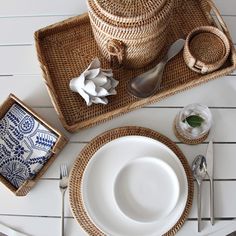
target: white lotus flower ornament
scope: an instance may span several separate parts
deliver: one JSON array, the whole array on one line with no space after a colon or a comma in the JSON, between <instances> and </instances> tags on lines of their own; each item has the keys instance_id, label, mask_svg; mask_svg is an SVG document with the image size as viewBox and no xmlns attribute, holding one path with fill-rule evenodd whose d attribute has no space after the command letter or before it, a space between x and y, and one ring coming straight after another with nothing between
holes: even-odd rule
<instances>
[{"instance_id":1,"label":"white lotus flower ornament","mask_svg":"<svg viewBox=\"0 0 236 236\"><path fill-rule=\"evenodd\" d=\"M108 100L106 96L118 94L117 93L115 89L119 82L113 78L113 74L111 69L103 69L101 68L101 64L98 58L95 58L91 63L87 69L78 77L71 80L69 85L71 90L75 92L77 92L83 97L86 102L87 105L89 106L93 103L99 104L97 103L107 104Z\"/></svg>"}]
</instances>

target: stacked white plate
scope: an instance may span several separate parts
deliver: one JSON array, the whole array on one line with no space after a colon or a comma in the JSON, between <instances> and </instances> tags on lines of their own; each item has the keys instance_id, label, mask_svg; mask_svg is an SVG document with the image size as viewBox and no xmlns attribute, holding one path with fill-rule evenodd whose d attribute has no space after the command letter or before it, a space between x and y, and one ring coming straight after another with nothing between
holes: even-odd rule
<instances>
[{"instance_id":1,"label":"stacked white plate","mask_svg":"<svg viewBox=\"0 0 236 236\"><path fill-rule=\"evenodd\" d=\"M188 188L187 177L184 169L179 159L172 150L162 143L151 138L140 136L126 136L114 140L101 147L94 155L89 162L84 172L82 182L82 196L86 212L93 223L103 232L107 235L118 236L132 236L143 235L141 236L161 235L165 233L174 226L181 216L185 208L188 195Z\"/></svg>"}]
</instances>

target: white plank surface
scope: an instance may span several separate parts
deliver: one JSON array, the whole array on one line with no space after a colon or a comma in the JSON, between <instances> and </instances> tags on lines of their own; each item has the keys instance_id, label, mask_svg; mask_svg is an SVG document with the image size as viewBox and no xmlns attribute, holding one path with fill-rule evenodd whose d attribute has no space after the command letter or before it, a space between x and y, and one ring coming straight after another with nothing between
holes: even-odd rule
<instances>
[{"instance_id":1,"label":"white plank surface","mask_svg":"<svg viewBox=\"0 0 236 236\"><path fill-rule=\"evenodd\" d=\"M236 170L235 172L236 160L235 156L236 150L236 144L219 144L215 143L214 146L215 157L214 178L217 180L225 180L232 179L236 180ZM66 163L70 169L71 168L78 155L82 149L86 144L84 143L69 143L58 157L57 160L53 164L51 168L43 175L43 179L52 179L59 178L58 170L61 163ZM190 146L185 144L177 144L183 152L187 159L190 165L195 157L199 154L206 154L207 143L198 145L194 146Z\"/></svg>"},{"instance_id":2,"label":"white plank surface","mask_svg":"<svg viewBox=\"0 0 236 236\"><path fill-rule=\"evenodd\" d=\"M235 26L236 20L236 16L223 16L223 18L228 28L231 35L232 39L235 45L236 41L236 35Z\"/></svg>"},{"instance_id":3,"label":"white plank surface","mask_svg":"<svg viewBox=\"0 0 236 236\"><path fill-rule=\"evenodd\" d=\"M42 76L38 75L39 76L31 75L24 75L16 76L18 75L14 75L12 76L0 76L1 85L2 84L4 84L5 89L1 91L0 96L0 100L2 101L11 93L12 93L24 100L29 106L36 107L53 107L50 98L43 80ZM26 93L25 91L26 89L30 84L30 90ZM17 82L17 87L16 85Z\"/></svg>"},{"instance_id":4,"label":"white plank surface","mask_svg":"<svg viewBox=\"0 0 236 236\"><path fill-rule=\"evenodd\" d=\"M5 223L10 227L12 227L30 235L31 236L49 236L60 235L60 221L58 218L40 217L28 217L20 216L22 217L10 216L1 216L1 223ZM213 236L224 236L216 231L221 231L227 227L227 226L231 228L235 229L236 227L232 227L232 221L217 221L212 231L208 221L203 221L203 225L204 227L201 233L196 233L197 225L197 221L187 221L184 226L176 235L179 236L199 236L208 235L210 232L215 234ZM65 218L65 224L67 229L67 236L86 236L87 234L80 228L75 219L69 218ZM37 230L40 224L41 228L41 232ZM235 221L234 224L236 225Z\"/></svg>"},{"instance_id":5,"label":"white plank surface","mask_svg":"<svg viewBox=\"0 0 236 236\"><path fill-rule=\"evenodd\" d=\"M65 15L67 16L54 16L26 17L20 17L14 18L16 17L8 18L0 18L0 24L1 32L0 45L8 45L29 44L33 44L34 40L34 32L39 29L49 25L63 20L69 17L69 16ZM234 44L236 41L236 32L233 30L236 23L236 17L232 16L222 16L225 21L225 22L229 28Z\"/></svg>"},{"instance_id":6,"label":"white plank surface","mask_svg":"<svg viewBox=\"0 0 236 236\"><path fill-rule=\"evenodd\" d=\"M58 180L40 180L35 187L31 191L27 196L23 197L16 197L5 188L1 188L1 196L5 204L0 205L0 211L2 215L14 215L41 216L60 217L60 207L61 200L60 196L61 196L58 186L59 183ZM236 195L236 191L229 192L229 189L236 189L236 181L214 181L215 193L215 218L229 218L233 217L236 218L236 204L235 199ZM203 181L202 192L202 206L202 218L209 218L209 181ZM195 192L193 201L193 205L190 213L189 218L197 218L196 192ZM72 217L72 214L70 210L68 198L68 191L65 200L65 216ZM50 193L50 196L47 194ZM195 189L196 191L196 184Z\"/></svg>"},{"instance_id":7,"label":"white plank surface","mask_svg":"<svg viewBox=\"0 0 236 236\"><path fill-rule=\"evenodd\" d=\"M60 219L58 218L46 217L31 217L19 216L21 217L13 216L0 216L0 223L4 224L17 230L30 236L59 236L60 234ZM71 218L66 218L65 221L65 226L67 230L66 232L68 236L86 236L86 234L75 220Z\"/></svg>"},{"instance_id":8,"label":"white plank surface","mask_svg":"<svg viewBox=\"0 0 236 236\"><path fill-rule=\"evenodd\" d=\"M0 75L41 75L41 69L40 71L39 65L36 54L35 46L33 45L16 45L12 46L0 46ZM236 74L235 70L232 74Z\"/></svg>"},{"instance_id":9,"label":"white plank surface","mask_svg":"<svg viewBox=\"0 0 236 236\"><path fill-rule=\"evenodd\" d=\"M21 46L0 46L0 75L7 75L28 74L36 74L40 75L41 74L41 70L37 59L35 47L32 45L28 46L24 45L19 45Z\"/></svg>"},{"instance_id":10,"label":"white plank surface","mask_svg":"<svg viewBox=\"0 0 236 236\"><path fill-rule=\"evenodd\" d=\"M1 37L0 41L0 45L8 45L27 44L32 44L34 41L34 32L39 29L49 25L63 20L69 17L67 16L49 16L45 17L34 17L4 18L0 18Z\"/></svg>"},{"instance_id":11,"label":"white plank surface","mask_svg":"<svg viewBox=\"0 0 236 236\"><path fill-rule=\"evenodd\" d=\"M87 8L84 0L70 0L69 2L66 0L49 1L45 0L41 0L40 2L36 0L20 0L22 1L14 0L10 0L6 1L2 0L0 2L1 9L0 7L0 17L25 16L32 16L55 15L76 15L85 12ZM235 0L214 0L223 15L235 15L235 11L236 5Z\"/></svg>"},{"instance_id":12,"label":"white plank surface","mask_svg":"<svg viewBox=\"0 0 236 236\"><path fill-rule=\"evenodd\" d=\"M87 9L86 5L86 1L82 0L69 0L71 1L63 0L51 1L43 0L39 1L37 0L23 0L19 1L15 0L11 0L5 1L6 0L1 0L0 3L1 8L0 9L0 14L2 17L23 16L33 16L56 15L68 15L75 14L75 15L83 13Z\"/></svg>"},{"instance_id":13,"label":"white plank surface","mask_svg":"<svg viewBox=\"0 0 236 236\"><path fill-rule=\"evenodd\" d=\"M112 128L120 127L121 126L134 125L147 127L156 130L165 135L171 139L177 141L172 129L173 120L180 109L174 108L144 108L131 112L123 116L118 117L113 120L99 125L94 127L82 130L71 137L71 141L82 142L90 141L94 136ZM236 127L234 123L236 119L236 109L211 109L214 119L215 123L214 128L214 141L219 142L234 142L236 137ZM56 120L56 114L54 110L41 108L43 109L37 109L40 113L45 114L45 117L48 117L48 120ZM58 122L53 123L58 127L62 126Z\"/></svg>"},{"instance_id":14,"label":"white plank surface","mask_svg":"<svg viewBox=\"0 0 236 236\"><path fill-rule=\"evenodd\" d=\"M152 104L147 107L163 107L184 106L190 103L198 102L201 103L205 103L206 100L209 107L236 107L236 100L231 98L236 94L236 76L226 76L226 77L214 80L202 85L169 97L155 104ZM4 91L1 91L0 96L0 100L3 101L7 97L9 93L13 93L23 99L28 104L33 107L52 107L52 103L48 94L45 84L44 84L42 76L38 75L17 75L13 76L0 76L0 81L5 87ZM25 94L25 87L29 85L30 83L31 89ZM18 82L18 86L15 86L16 81Z\"/></svg>"},{"instance_id":15,"label":"white plank surface","mask_svg":"<svg viewBox=\"0 0 236 236\"><path fill-rule=\"evenodd\" d=\"M213 1L217 4L216 5L220 11L222 15L231 15L235 16L236 2L235 0L215 0Z\"/></svg>"},{"instance_id":16,"label":"white plank surface","mask_svg":"<svg viewBox=\"0 0 236 236\"><path fill-rule=\"evenodd\" d=\"M31 192L26 197L17 198L2 185L0 185L1 202L0 207L0 222L33 236L49 236L60 235L60 193L58 187L59 169L60 163L67 163L69 168L71 168L80 151L91 139L103 132L112 128L128 125L137 125L151 128L162 133L173 140L178 141L173 134L172 127L173 120L180 108L190 103L197 102L210 106L214 119L213 135L215 143L214 147L215 155L215 182L216 202L215 211L217 219L215 227L210 227L208 210L209 200L209 182L205 180L203 190L203 214L206 218L203 223L204 229L199 235L196 231L197 225L196 216L196 197L188 220L183 227L176 235L180 236L205 235L223 236L218 229L233 230L228 219L236 216L236 173L235 169L236 163L236 128L235 124L236 116L236 74L219 79L168 98L160 102L135 111L100 125L88 129L82 130L76 134L70 134L64 130L57 116L43 82L34 47L33 32L38 29L71 16L77 15L87 11L85 0L60 0L54 1L40 0L0 0L0 103L12 92L31 106L47 120L58 128L70 138L70 142ZM232 35L234 43L236 43L236 0L215 0ZM66 221L65 227L67 236L82 236L87 235L73 218L69 207L68 194L66 200ZM178 142L178 145L185 155L190 165L196 154L205 154L207 143L195 146L186 145Z\"/></svg>"}]
</instances>

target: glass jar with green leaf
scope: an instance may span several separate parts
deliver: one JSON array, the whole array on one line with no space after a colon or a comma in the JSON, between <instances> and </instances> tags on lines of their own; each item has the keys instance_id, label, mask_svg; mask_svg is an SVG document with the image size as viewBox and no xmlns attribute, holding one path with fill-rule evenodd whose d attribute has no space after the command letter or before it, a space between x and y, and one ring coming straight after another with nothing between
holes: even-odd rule
<instances>
[{"instance_id":1,"label":"glass jar with green leaf","mask_svg":"<svg viewBox=\"0 0 236 236\"><path fill-rule=\"evenodd\" d=\"M197 104L191 104L183 108L177 115L175 121L175 132L177 137L182 141L186 143L191 143L191 141L195 141L196 144L202 142L207 136L212 125L212 115L208 107L204 105L195 103Z\"/></svg>"}]
</instances>

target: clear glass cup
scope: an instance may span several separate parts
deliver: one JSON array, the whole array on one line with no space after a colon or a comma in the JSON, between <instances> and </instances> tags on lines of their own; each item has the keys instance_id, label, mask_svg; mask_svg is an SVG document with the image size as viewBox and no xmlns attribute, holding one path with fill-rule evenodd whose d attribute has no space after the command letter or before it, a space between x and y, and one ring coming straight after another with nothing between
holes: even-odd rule
<instances>
[{"instance_id":1,"label":"clear glass cup","mask_svg":"<svg viewBox=\"0 0 236 236\"><path fill-rule=\"evenodd\" d=\"M192 104L188 105L181 110L177 115L175 121L175 128L179 135L185 139L190 140L195 140L200 139L206 136L209 132L212 125L212 115L208 107L204 105L195 103L196 104ZM188 122L186 122L186 118L193 115L201 117L203 120L200 126L196 127L193 127L188 124Z\"/></svg>"}]
</instances>

